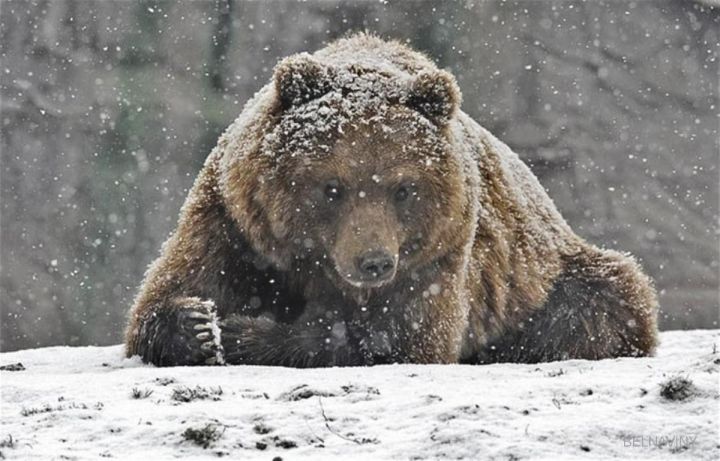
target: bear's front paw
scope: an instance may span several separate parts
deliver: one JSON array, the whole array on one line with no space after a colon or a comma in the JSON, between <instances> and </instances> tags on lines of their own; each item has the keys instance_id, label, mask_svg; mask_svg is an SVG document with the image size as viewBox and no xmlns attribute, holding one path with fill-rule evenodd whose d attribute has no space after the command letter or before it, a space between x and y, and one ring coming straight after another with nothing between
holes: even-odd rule
<instances>
[{"instance_id":1,"label":"bear's front paw","mask_svg":"<svg viewBox=\"0 0 720 461\"><path fill-rule=\"evenodd\" d=\"M224 364L223 351L220 339L220 329L217 324L216 314L211 307L201 303L194 307L184 306L180 308L155 313L143 322L139 336L141 340L138 351L145 362L149 362L159 366L184 366Z\"/></svg>"},{"instance_id":2,"label":"bear's front paw","mask_svg":"<svg viewBox=\"0 0 720 461\"><path fill-rule=\"evenodd\" d=\"M201 310L189 309L184 309L178 312L178 329L187 345L189 350L194 352L191 354L192 364L219 365L224 364L223 349L220 340L221 332L214 312Z\"/></svg>"}]
</instances>

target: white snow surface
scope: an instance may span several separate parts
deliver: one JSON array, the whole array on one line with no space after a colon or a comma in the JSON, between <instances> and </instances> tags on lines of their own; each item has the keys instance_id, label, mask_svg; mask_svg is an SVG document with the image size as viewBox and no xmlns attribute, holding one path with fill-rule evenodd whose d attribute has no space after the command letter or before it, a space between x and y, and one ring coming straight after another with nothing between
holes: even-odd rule
<instances>
[{"instance_id":1,"label":"white snow surface","mask_svg":"<svg viewBox=\"0 0 720 461\"><path fill-rule=\"evenodd\" d=\"M313 459L605 459L613 457L640 459L720 459L718 428L718 330L664 332L656 358L591 361L578 360L531 365L503 364L478 366L456 365L392 365L361 368L297 369L246 366L157 368L123 357L122 347L53 347L0 354L0 366L21 362L25 371L1 371L2 413L0 452L6 459L174 459L215 459L222 455L234 459ZM673 402L660 396L661 384L676 375L688 378L695 384L690 398ZM201 429L210 423L217 437L205 448L182 436L187 428ZM185 402L173 399L173 393L185 394L201 385L207 398ZM133 389L144 398L133 398Z\"/></svg>"}]
</instances>

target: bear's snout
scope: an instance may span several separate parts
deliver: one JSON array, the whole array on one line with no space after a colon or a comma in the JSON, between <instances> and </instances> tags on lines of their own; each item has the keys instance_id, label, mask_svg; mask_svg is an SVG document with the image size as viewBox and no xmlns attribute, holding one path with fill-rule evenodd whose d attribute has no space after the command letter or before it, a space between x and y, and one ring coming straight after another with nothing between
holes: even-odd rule
<instances>
[{"instance_id":1,"label":"bear's snout","mask_svg":"<svg viewBox=\"0 0 720 461\"><path fill-rule=\"evenodd\" d=\"M373 250L362 255L356 259L356 264L359 272L363 279L369 281L383 282L389 280L394 276L396 265L396 260L387 250Z\"/></svg>"},{"instance_id":2,"label":"bear's snout","mask_svg":"<svg viewBox=\"0 0 720 461\"><path fill-rule=\"evenodd\" d=\"M388 207L376 204L362 204L362 206L357 206L339 220L337 236L333 243L332 254L336 269L344 281L357 288L375 288L390 282L396 275L399 257L399 247L398 240L403 237L398 234L398 223Z\"/></svg>"}]
</instances>

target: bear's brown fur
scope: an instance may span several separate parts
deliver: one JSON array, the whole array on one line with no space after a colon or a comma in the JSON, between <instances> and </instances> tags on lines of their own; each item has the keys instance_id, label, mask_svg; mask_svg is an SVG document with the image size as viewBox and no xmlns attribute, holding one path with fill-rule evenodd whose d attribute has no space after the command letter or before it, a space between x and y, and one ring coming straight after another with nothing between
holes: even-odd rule
<instances>
[{"instance_id":1,"label":"bear's brown fur","mask_svg":"<svg viewBox=\"0 0 720 461\"><path fill-rule=\"evenodd\" d=\"M150 268L133 309L126 339L127 353L159 365L234 363L298 366L356 365L389 362L440 363L506 361L532 362L574 358L594 359L652 354L656 343L656 296L649 279L630 256L592 246L572 232L527 166L508 148L459 109L461 97L454 78L420 54L400 44L361 34L337 41L314 54L298 54L279 63L271 83L258 92L224 134L208 159L182 209L177 229L164 245L161 256Z\"/></svg>"}]
</instances>

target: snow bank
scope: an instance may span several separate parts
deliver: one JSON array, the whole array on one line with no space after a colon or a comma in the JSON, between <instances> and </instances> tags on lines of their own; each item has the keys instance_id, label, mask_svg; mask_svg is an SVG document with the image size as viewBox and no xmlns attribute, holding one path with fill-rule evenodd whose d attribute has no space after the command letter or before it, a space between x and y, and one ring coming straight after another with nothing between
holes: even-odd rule
<instances>
[{"instance_id":1,"label":"snow bank","mask_svg":"<svg viewBox=\"0 0 720 461\"><path fill-rule=\"evenodd\" d=\"M538 365L436 366L395 365L360 368L298 370L281 368L239 366L159 369L123 358L121 346L72 348L57 347L0 354L0 365L23 363L23 371L1 371L2 413L0 452L6 459L165 459L184 456L197 460L228 456L234 459L358 459L440 459L607 458L718 459L718 374L720 354L715 350L719 331L665 332L656 358L558 362ZM693 384L670 396L688 397L680 401L661 396L661 384L676 376L688 378Z\"/></svg>"}]
</instances>

